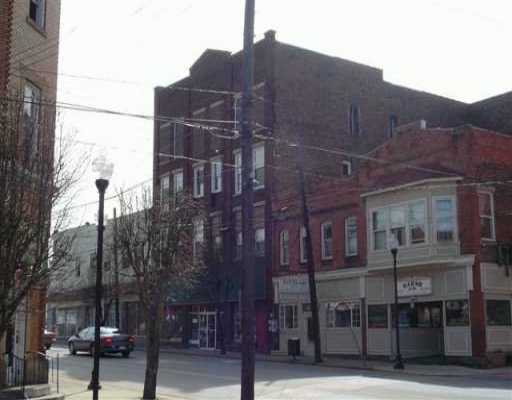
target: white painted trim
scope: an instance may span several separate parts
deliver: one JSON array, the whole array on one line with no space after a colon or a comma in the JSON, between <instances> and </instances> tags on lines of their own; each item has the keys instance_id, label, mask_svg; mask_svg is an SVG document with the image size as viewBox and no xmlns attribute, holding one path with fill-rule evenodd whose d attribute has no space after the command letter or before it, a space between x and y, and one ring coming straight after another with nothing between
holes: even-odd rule
<instances>
[{"instance_id":1,"label":"white painted trim","mask_svg":"<svg viewBox=\"0 0 512 400\"><path fill-rule=\"evenodd\" d=\"M449 182L461 180L464 178L456 175L456 177L440 178L432 178L420 180L409 183L378 190L365 193L359 195L364 198L381 194L389 192L396 191L411 187L428 184L434 183L445 182Z\"/></svg>"},{"instance_id":2,"label":"white painted trim","mask_svg":"<svg viewBox=\"0 0 512 400\"><path fill-rule=\"evenodd\" d=\"M432 196L431 200L432 202L431 206L432 212L432 232L433 230L432 244L442 243L448 243L452 244L459 243L458 228L458 212L457 199L455 195L444 195L442 196ZM437 239L437 218L436 201L440 200L451 200L453 204L453 217L454 221L453 240L450 242L439 242Z\"/></svg>"}]
</instances>

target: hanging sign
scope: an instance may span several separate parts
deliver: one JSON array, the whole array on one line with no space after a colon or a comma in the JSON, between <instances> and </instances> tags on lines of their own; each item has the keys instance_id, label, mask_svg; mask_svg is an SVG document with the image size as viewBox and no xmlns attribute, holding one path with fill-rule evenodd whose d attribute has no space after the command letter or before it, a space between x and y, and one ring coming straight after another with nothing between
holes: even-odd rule
<instances>
[{"instance_id":1,"label":"hanging sign","mask_svg":"<svg viewBox=\"0 0 512 400\"><path fill-rule=\"evenodd\" d=\"M430 295L432 292L432 282L430 277L412 277L410 278L402 279L398 280L397 289L399 297L410 297L426 295Z\"/></svg>"}]
</instances>

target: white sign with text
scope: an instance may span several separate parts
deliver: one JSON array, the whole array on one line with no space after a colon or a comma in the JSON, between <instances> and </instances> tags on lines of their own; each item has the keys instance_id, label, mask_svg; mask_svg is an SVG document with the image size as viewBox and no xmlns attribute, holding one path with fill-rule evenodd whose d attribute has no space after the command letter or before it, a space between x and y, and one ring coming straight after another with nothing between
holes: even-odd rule
<instances>
[{"instance_id":1,"label":"white sign with text","mask_svg":"<svg viewBox=\"0 0 512 400\"><path fill-rule=\"evenodd\" d=\"M430 277L412 277L410 278L400 279L397 286L398 292L398 297L410 297L428 295L432 294L432 281Z\"/></svg>"}]
</instances>

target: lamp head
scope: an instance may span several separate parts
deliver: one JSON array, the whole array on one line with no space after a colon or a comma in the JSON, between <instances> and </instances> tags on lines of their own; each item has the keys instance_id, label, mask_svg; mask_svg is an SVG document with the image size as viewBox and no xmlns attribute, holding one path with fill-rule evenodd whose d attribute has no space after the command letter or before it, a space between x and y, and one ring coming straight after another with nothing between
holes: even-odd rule
<instances>
[{"instance_id":1,"label":"lamp head","mask_svg":"<svg viewBox=\"0 0 512 400\"><path fill-rule=\"evenodd\" d=\"M107 181L111 178L113 174L114 164L109 162L105 154L101 154L95 158L92 164L93 167L93 171L97 174L97 178L103 180L107 180Z\"/></svg>"},{"instance_id":2,"label":"lamp head","mask_svg":"<svg viewBox=\"0 0 512 400\"><path fill-rule=\"evenodd\" d=\"M399 244L399 243L395 235L394 234L390 234L388 238L388 248L391 252L392 254L396 254L398 250Z\"/></svg>"}]
</instances>

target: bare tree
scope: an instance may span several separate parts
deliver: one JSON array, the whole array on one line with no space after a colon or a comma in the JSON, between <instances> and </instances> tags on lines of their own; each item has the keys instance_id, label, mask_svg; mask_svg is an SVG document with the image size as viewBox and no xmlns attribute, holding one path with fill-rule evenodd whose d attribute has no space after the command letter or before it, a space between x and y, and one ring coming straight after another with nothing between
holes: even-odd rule
<instances>
[{"instance_id":1,"label":"bare tree","mask_svg":"<svg viewBox=\"0 0 512 400\"><path fill-rule=\"evenodd\" d=\"M0 100L0 283L0 338L6 333L16 311L31 289L40 285L45 287L47 277L62 265L70 247L70 240L56 247L50 245L57 232L67 224L69 215L70 192L79 178L84 159L76 163L68 162L69 146L60 135L55 141L55 108L46 102Z\"/></svg>"},{"instance_id":2,"label":"bare tree","mask_svg":"<svg viewBox=\"0 0 512 400\"><path fill-rule=\"evenodd\" d=\"M140 302L145 314L146 340L146 369L143 395L143 399L155 399L159 361L161 327L164 311L164 305L178 293L188 290L192 290L200 275L203 263L204 223L201 206L185 194L175 197L167 204L153 203L149 189L144 189L140 195L120 194L120 216L118 220L118 245L122 255L132 270Z\"/></svg>"}]
</instances>

